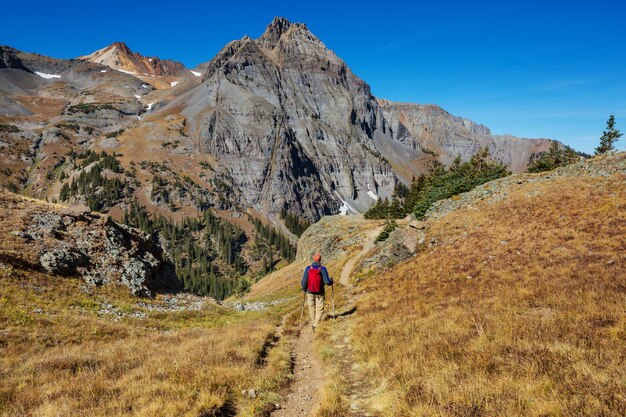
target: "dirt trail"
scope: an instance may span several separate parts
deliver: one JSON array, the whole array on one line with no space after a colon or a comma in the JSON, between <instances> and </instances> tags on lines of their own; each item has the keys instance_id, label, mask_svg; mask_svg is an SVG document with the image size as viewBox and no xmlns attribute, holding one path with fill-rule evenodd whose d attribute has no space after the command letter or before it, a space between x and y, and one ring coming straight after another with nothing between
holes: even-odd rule
<instances>
[{"instance_id":1,"label":"dirt trail","mask_svg":"<svg viewBox=\"0 0 626 417\"><path fill-rule=\"evenodd\" d=\"M291 384L289 394L286 396L284 404L280 404L280 408L271 415L277 417L295 417L314 416L319 404L319 395L324 379L322 360L313 346L314 341L314 337L310 329L305 326L300 335L294 342L292 353L292 359L294 362L294 378Z\"/></svg>"},{"instance_id":2,"label":"dirt trail","mask_svg":"<svg viewBox=\"0 0 626 417\"><path fill-rule=\"evenodd\" d=\"M374 242L375 238L380 232L380 228L375 229L367 233L366 237L365 242L361 251L356 255L351 257L345 264L342 270L340 279L339 283L351 289L354 286L350 280L351 275L357 262L369 251L375 246Z\"/></svg>"},{"instance_id":3,"label":"dirt trail","mask_svg":"<svg viewBox=\"0 0 626 417\"><path fill-rule=\"evenodd\" d=\"M320 392L324 382L323 362L314 346L314 337L307 320L308 315L307 306L305 305L303 328L299 336L294 340L292 350L292 359L294 363L294 376L284 403L279 404L279 408L272 413L272 417L314 417L320 404ZM362 250L347 261L342 268L339 283L347 289L349 303L340 310L351 311L358 297L355 293L350 278L356 264L374 245L374 238L380 231L380 227L367 233ZM337 347L347 351L346 357L351 356L350 347L346 343L349 331L345 320L340 320L344 323L336 328L334 339L340 338L342 343ZM330 298L326 299L326 314L328 318L330 303ZM340 316L341 311L337 311Z\"/></svg>"}]
</instances>

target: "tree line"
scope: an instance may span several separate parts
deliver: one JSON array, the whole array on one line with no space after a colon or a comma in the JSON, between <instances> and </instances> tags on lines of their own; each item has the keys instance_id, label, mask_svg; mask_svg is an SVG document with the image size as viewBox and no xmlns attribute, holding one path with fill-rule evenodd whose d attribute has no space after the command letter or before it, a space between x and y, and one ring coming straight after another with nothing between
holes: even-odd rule
<instances>
[{"instance_id":1,"label":"tree line","mask_svg":"<svg viewBox=\"0 0 626 417\"><path fill-rule=\"evenodd\" d=\"M247 265L241 254L246 238L245 234L241 229L207 210L199 218L184 218L180 223L176 223L161 215L151 216L143 206L133 200L123 213L122 222L157 237L173 262L177 276L182 282L185 290L198 295L214 297L221 300L232 294L235 289L247 286L239 282L247 280L242 277L247 271Z\"/></svg>"},{"instance_id":2,"label":"tree line","mask_svg":"<svg viewBox=\"0 0 626 417\"><path fill-rule=\"evenodd\" d=\"M296 246L291 243L288 237L278 230L269 225L265 225L258 219L254 218L252 221L254 225L255 234L267 242L267 244L275 248L279 256L291 262L295 259L297 250Z\"/></svg>"},{"instance_id":3,"label":"tree line","mask_svg":"<svg viewBox=\"0 0 626 417\"><path fill-rule=\"evenodd\" d=\"M130 183L126 180L122 180L117 176L110 178L104 175L104 171L108 170L116 174L125 172L114 155L109 155L103 152L100 155L92 151L87 151L80 154L70 153L70 155L76 162L76 167L82 170L77 179L73 178L70 183L64 182L61 188L59 196L59 201L69 201L71 197L84 196L86 205L92 210L99 211L111 207L121 199L131 195ZM83 169L94 162L96 162L89 171ZM62 171L60 180L65 180L65 173Z\"/></svg>"},{"instance_id":4,"label":"tree line","mask_svg":"<svg viewBox=\"0 0 626 417\"><path fill-rule=\"evenodd\" d=\"M282 208L280 212L280 218L284 220L284 223L288 230L289 230L296 236L300 237L304 231L312 224L309 221L295 214L288 212L286 208Z\"/></svg>"}]
</instances>

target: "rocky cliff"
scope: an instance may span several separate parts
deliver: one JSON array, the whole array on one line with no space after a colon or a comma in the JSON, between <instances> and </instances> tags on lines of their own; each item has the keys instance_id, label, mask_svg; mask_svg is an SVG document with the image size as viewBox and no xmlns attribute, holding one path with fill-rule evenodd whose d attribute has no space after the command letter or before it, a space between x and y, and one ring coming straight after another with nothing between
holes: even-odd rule
<instances>
[{"instance_id":1,"label":"rocky cliff","mask_svg":"<svg viewBox=\"0 0 626 417\"><path fill-rule=\"evenodd\" d=\"M390 133L394 140L402 144L408 153L416 153L416 157L420 158L419 151L426 152L435 157L445 164L451 163L458 154L466 160L481 149L488 147L491 155L508 166L515 173L524 171L533 155L547 151L552 141L547 139L527 139L515 137L511 135L493 135L487 127L467 119L452 115L437 105L424 105L408 103L396 103L379 98L379 103L385 118L388 123Z\"/></svg>"}]
</instances>

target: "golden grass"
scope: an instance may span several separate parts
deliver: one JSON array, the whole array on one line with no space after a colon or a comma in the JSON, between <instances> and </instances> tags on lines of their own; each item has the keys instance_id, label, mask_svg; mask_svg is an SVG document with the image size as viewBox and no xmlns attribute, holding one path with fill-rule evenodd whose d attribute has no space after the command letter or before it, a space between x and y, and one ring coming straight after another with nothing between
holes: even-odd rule
<instances>
[{"instance_id":1,"label":"golden grass","mask_svg":"<svg viewBox=\"0 0 626 417\"><path fill-rule=\"evenodd\" d=\"M513 189L506 200L493 204L483 203L453 213L433 223L428 234L438 240L434 248L422 248L416 257L380 276L365 278L364 285L367 294L358 304L358 318L354 331L354 346L360 363L367 369L370 378L384 381L387 389L371 401L373 408L382 404L384 416L626 416L626 186L623 175L607 179L558 179L541 185L528 183Z\"/></svg>"},{"instance_id":2,"label":"golden grass","mask_svg":"<svg viewBox=\"0 0 626 417\"><path fill-rule=\"evenodd\" d=\"M87 294L81 292L80 281L47 276L34 272L10 268L0 272L0 416L100 416L119 415L142 416L193 416L232 415L236 410L240 416L260 415L276 400L290 373L290 341L293 336L293 319L283 337L269 353L261 366L257 361L264 342L275 330L280 318L294 309L286 303L264 311L239 313L211 304L198 311L158 312L139 307L125 288L98 288ZM144 319L123 318L120 322L98 314L104 299L123 312L144 311L148 316ZM243 398L241 390L254 388L258 395L255 399Z\"/></svg>"}]
</instances>

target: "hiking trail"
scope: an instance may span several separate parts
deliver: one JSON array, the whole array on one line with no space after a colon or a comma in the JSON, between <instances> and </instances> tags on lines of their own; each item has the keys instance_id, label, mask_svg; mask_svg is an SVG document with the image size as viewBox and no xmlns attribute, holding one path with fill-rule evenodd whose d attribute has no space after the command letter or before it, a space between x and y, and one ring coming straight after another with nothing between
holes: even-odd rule
<instances>
[{"instance_id":1,"label":"hiking trail","mask_svg":"<svg viewBox=\"0 0 626 417\"><path fill-rule=\"evenodd\" d=\"M324 374L324 364L314 344L315 339L307 319L309 315L305 304L303 326L299 336L294 340L292 350L292 358L294 365L294 375L284 402L271 415L275 417L314 417L320 405L320 392L325 383ZM333 329L331 337L334 347L341 351L342 362L347 366L352 357L349 338L350 328L348 321L350 312L354 311L355 306L358 296L353 285L350 280L351 275L358 261L370 250L374 247L375 236L380 232L381 228L377 228L368 232L364 239L363 248L343 265L338 283L342 288L338 291L346 291L348 303L337 310L337 317ZM331 304L331 295L326 297L325 312L326 319L332 319ZM349 387L357 388L358 384L351 383ZM354 396L356 401L357 394L355 390L350 399ZM352 411L356 411L360 407L352 406ZM362 417L368 414L354 414Z\"/></svg>"},{"instance_id":2,"label":"hiking trail","mask_svg":"<svg viewBox=\"0 0 626 417\"><path fill-rule=\"evenodd\" d=\"M352 336L353 314L357 313L357 303L362 294L350 279L358 262L375 246L375 238L381 232L382 226L371 230L366 233L362 249L348 260L342 269L340 283L343 287L342 290L346 292L346 305L338 312L338 316L333 326L330 339L335 350L335 360L340 372L343 387L343 392L349 411L349 417L365 417L378 415L371 412L368 403L369 397L376 394L375 382L371 381L362 374L355 360L352 347Z\"/></svg>"},{"instance_id":3,"label":"hiking trail","mask_svg":"<svg viewBox=\"0 0 626 417\"><path fill-rule=\"evenodd\" d=\"M319 398L320 388L322 387L324 378L322 361L318 353L313 347L314 337L310 329L305 324L300 334L295 340L292 349L292 359L294 363L294 375L284 402L280 406L277 410L271 414L275 417L295 417L314 416L319 404Z\"/></svg>"}]
</instances>

